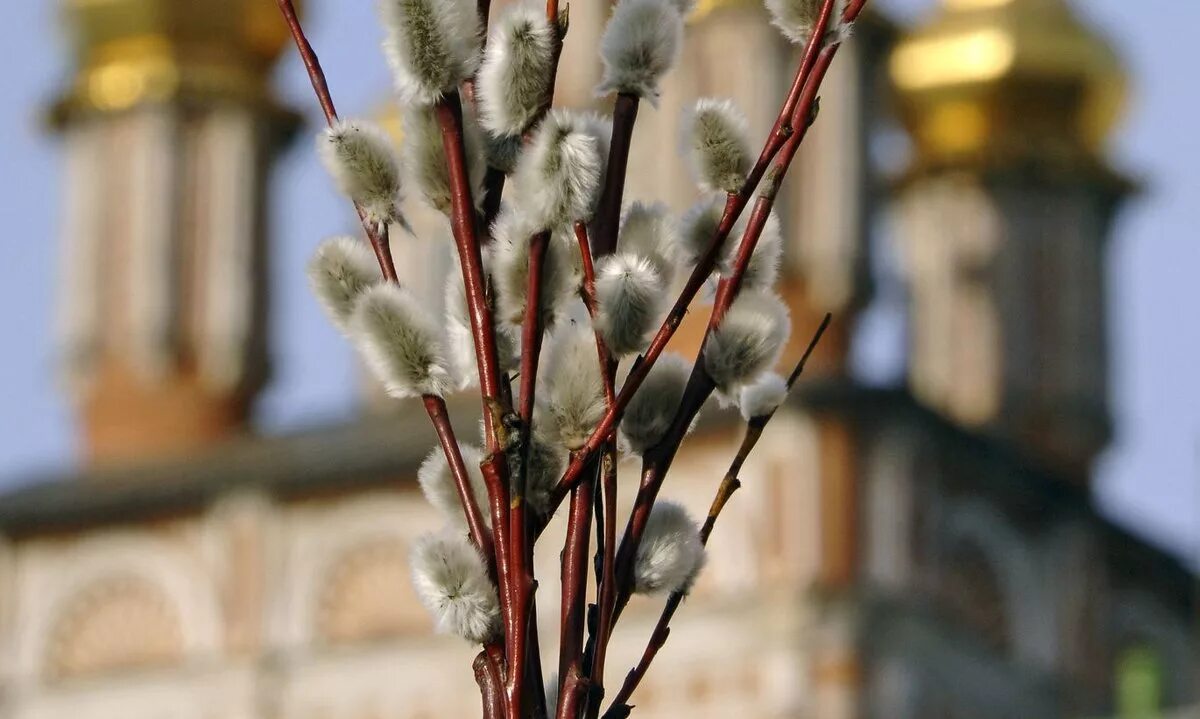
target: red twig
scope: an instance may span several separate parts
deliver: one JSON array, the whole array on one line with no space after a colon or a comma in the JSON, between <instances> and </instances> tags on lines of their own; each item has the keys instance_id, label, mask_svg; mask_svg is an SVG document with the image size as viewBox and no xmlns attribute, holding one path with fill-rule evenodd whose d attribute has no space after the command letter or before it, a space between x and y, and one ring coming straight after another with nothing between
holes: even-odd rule
<instances>
[{"instance_id":1,"label":"red twig","mask_svg":"<svg viewBox=\"0 0 1200 719\"><path fill-rule=\"evenodd\" d=\"M619 421L626 407L681 322L691 301L710 275L733 225L747 204L755 188L775 154L787 149L787 158L769 180L777 189L803 136L802 132L788 133L787 141L779 143L774 132L769 138L763 152L739 192L730 194L713 240L698 262L672 308L641 359L629 373L613 407L605 415L576 457L569 465L552 496L552 506L556 506L579 479L584 464L602 445L605 439ZM811 115L819 87L838 47L837 43L817 44L816 36L824 33L814 33L796 74L802 91L790 116L793 124L798 120L806 122ZM843 16L844 22L853 22L864 3L856 3ZM810 61L810 56L814 51L817 55Z\"/></svg>"},{"instance_id":2,"label":"red twig","mask_svg":"<svg viewBox=\"0 0 1200 719\"><path fill-rule=\"evenodd\" d=\"M502 449L499 445L494 420L494 407L500 400L500 373L497 357L495 330L487 300L479 239L476 232L476 213L472 199L463 139L462 108L457 91L445 95L434 107L441 130L451 185L451 224L462 271L480 381L480 389L484 405L484 422L489 452L494 453Z\"/></svg>"},{"instance_id":3,"label":"red twig","mask_svg":"<svg viewBox=\"0 0 1200 719\"><path fill-rule=\"evenodd\" d=\"M644 677L657 653L666 642L670 632L669 624L687 594L683 591L676 591L668 598L639 662L627 675L621 687L605 715L605 719L616 719L625 715L630 698ZM750 419L740 447L718 487L704 523L700 530L700 542L706 546L718 518L727 502L741 485L739 475L742 468L776 410L768 414ZM809 344L787 380L787 386L790 391L802 373L807 362L831 321L831 315L827 313L811 339Z\"/></svg>"},{"instance_id":4,"label":"red twig","mask_svg":"<svg viewBox=\"0 0 1200 719\"><path fill-rule=\"evenodd\" d=\"M503 681L502 670L497 658L486 649L478 654L473 663L473 669L481 694L483 719L503 719L504 706L503 697Z\"/></svg>"},{"instance_id":5,"label":"red twig","mask_svg":"<svg viewBox=\"0 0 1200 719\"><path fill-rule=\"evenodd\" d=\"M490 532L485 523L470 483L469 475L451 424L444 398L434 395L424 395L423 401L435 430L444 453L458 494L463 507L471 540L488 561L494 578L495 574L493 541Z\"/></svg>"},{"instance_id":6,"label":"red twig","mask_svg":"<svg viewBox=\"0 0 1200 719\"><path fill-rule=\"evenodd\" d=\"M590 478L584 481L572 492L561 568L562 588L560 618L561 637L560 641L559 670L560 693L557 719L574 719L578 717L585 686L582 664L582 655L588 569L587 562L594 494L594 486Z\"/></svg>"},{"instance_id":7,"label":"red twig","mask_svg":"<svg viewBox=\"0 0 1200 719\"><path fill-rule=\"evenodd\" d=\"M520 716L522 699L525 698L529 626L532 621L531 603L535 582L532 566L532 549L525 497L525 488L530 447L537 374L543 334L541 303L541 289L544 261L550 240L550 231L536 233L530 240L525 310L522 332L522 350L520 360L520 382L518 412L521 422L521 467L514 478L509 507L510 564L511 570L512 630L507 637L509 674L507 689L511 712L517 712L515 719Z\"/></svg>"},{"instance_id":8,"label":"red twig","mask_svg":"<svg viewBox=\"0 0 1200 719\"><path fill-rule=\"evenodd\" d=\"M592 251L597 258L612 253L615 248L633 130L637 117L639 98L635 95L622 93L617 95L614 106L611 136L604 186L598 202L592 230Z\"/></svg>"},{"instance_id":9,"label":"red twig","mask_svg":"<svg viewBox=\"0 0 1200 719\"><path fill-rule=\"evenodd\" d=\"M328 125L332 127L338 120L336 109L317 55L306 35L299 20L292 0L276 0L290 31ZM386 224L377 228L366 217L362 209L356 203L355 207L366 235L375 253L385 279L394 282L398 280L391 253L389 236Z\"/></svg>"}]
</instances>

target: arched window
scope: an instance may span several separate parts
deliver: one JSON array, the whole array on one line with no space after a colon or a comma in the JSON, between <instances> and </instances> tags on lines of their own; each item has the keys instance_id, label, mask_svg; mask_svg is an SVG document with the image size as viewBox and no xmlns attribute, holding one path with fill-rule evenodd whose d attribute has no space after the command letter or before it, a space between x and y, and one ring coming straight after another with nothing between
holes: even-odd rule
<instances>
[{"instance_id":1,"label":"arched window","mask_svg":"<svg viewBox=\"0 0 1200 719\"><path fill-rule=\"evenodd\" d=\"M48 677L58 680L171 665L181 661L184 653L184 639L178 611L164 592L150 581L132 575L117 575L94 581L73 596L65 606L51 632L47 668Z\"/></svg>"}]
</instances>

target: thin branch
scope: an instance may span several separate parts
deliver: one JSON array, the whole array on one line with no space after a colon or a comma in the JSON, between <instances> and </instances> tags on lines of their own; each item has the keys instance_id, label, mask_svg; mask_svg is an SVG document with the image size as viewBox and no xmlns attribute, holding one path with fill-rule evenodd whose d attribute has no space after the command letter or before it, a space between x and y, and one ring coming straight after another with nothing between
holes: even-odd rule
<instances>
[{"instance_id":1,"label":"thin branch","mask_svg":"<svg viewBox=\"0 0 1200 719\"><path fill-rule=\"evenodd\" d=\"M508 658L510 673L507 689L510 704L515 703L510 712L521 712L520 704L526 693L526 670L528 666L529 627L532 620L532 593L536 585L532 565L532 549L525 497L528 461L532 439L532 426L537 374L543 335L541 295L544 262L551 234L548 230L537 233L530 239L525 311L522 327L522 347L520 361L520 383L518 404L521 438L520 445L521 463L513 478L509 507L509 520L512 614L514 631L507 636Z\"/></svg>"},{"instance_id":2,"label":"thin branch","mask_svg":"<svg viewBox=\"0 0 1200 719\"><path fill-rule=\"evenodd\" d=\"M328 85L326 78L316 53L308 39L299 20L292 0L276 0L290 31L328 125L332 127L339 119ZM355 203L355 208L365 233L375 253L385 279L392 282L398 281L390 248L388 229L386 225L377 226L368 220L363 210Z\"/></svg>"},{"instance_id":3,"label":"thin branch","mask_svg":"<svg viewBox=\"0 0 1200 719\"><path fill-rule=\"evenodd\" d=\"M615 251L623 195L633 131L637 116L639 101L638 95L622 93L617 95L614 106L610 144L604 185L598 202L592 230L592 251L596 257L602 257Z\"/></svg>"},{"instance_id":4,"label":"thin branch","mask_svg":"<svg viewBox=\"0 0 1200 719\"><path fill-rule=\"evenodd\" d=\"M594 494L593 480L589 477L572 492L561 569L562 587L560 616L559 693L558 719L574 719L578 717L586 683L583 673L582 655L588 569L587 562Z\"/></svg>"},{"instance_id":5,"label":"thin branch","mask_svg":"<svg viewBox=\"0 0 1200 719\"><path fill-rule=\"evenodd\" d=\"M484 521L481 511L476 501L460 447L451 424L444 398L434 395L424 395L422 399L433 424L451 473L461 503L463 507L471 540L488 561L493 578L495 578L495 560L493 542L491 533Z\"/></svg>"},{"instance_id":6,"label":"thin branch","mask_svg":"<svg viewBox=\"0 0 1200 719\"><path fill-rule=\"evenodd\" d=\"M669 624L686 595L686 591L675 591L667 600L639 662L627 675L620 689L603 719L617 719L628 715L628 702L648 670L651 663L668 638L670 633ZM718 518L728 501L741 485L739 477L742 468L777 409L764 415L750 418L741 445L719 485L699 535L701 543L706 546ZM830 323L832 316L827 313L814 334L801 358L795 366L787 381L789 392L802 373L809 359Z\"/></svg>"},{"instance_id":7,"label":"thin branch","mask_svg":"<svg viewBox=\"0 0 1200 719\"><path fill-rule=\"evenodd\" d=\"M503 719L504 706L503 697L503 682L502 671L496 657L491 655L486 648L478 654L473 663L474 674L481 693L483 719Z\"/></svg>"},{"instance_id":8,"label":"thin branch","mask_svg":"<svg viewBox=\"0 0 1200 719\"><path fill-rule=\"evenodd\" d=\"M779 145L773 133L768 139L763 152L739 192L729 194L722 217L711 243L696 265L663 323L643 355L631 370L623 385L613 408L606 413L574 461L570 463L552 496L552 507L556 507L579 479L584 464L591 454L599 450L608 435L619 421L629 402L681 323L690 303L711 274L728 236L771 161L778 158L768 156L772 147L776 154L786 150L786 159L776 166L770 179L771 186L777 189L805 133L801 131L789 134L787 141ZM797 71L797 79L804 89L791 116L795 125L798 119L806 122L812 115L818 89L840 44L830 43L822 46L813 61L808 66L808 50ZM864 3L857 3L843 15L844 22L852 22Z\"/></svg>"}]
</instances>

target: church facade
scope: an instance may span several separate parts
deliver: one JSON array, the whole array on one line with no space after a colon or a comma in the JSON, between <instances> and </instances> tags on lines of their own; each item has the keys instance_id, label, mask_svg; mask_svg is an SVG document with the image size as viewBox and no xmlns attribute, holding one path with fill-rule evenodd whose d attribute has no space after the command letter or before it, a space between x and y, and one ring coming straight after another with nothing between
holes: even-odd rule
<instances>
[{"instance_id":1,"label":"church facade","mask_svg":"<svg viewBox=\"0 0 1200 719\"><path fill-rule=\"evenodd\" d=\"M825 719L1031 719L1144 714L1195 702L1200 681L1196 580L1183 564L1098 516L1088 499L1091 464L1111 435L1107 394L1104 259L1110 220L1131 186L1104 159L1104 141L1123 101L1120 64L1062 0L944 0L929 23L901 30L877 14L863 20L831 73L816 126L798 159L780 208L787 236L785 296L793 308L794 359L821 313L837 315L806 380L767 430L715 532L707 567L634 702L646 719L743 717ZM415 471L435 440L421 414L371 399L354 422L278 437L256 437L246 429L247 411L266 376L267 199L271 163L296 128L296 117L276 102L267 79L286 39L269 0L115 0L105 3L64 0L79 72L52 113L67 160L61 340L65 384L77 406L89 458L82 469L0 497L0 719L425 719L479 715L469 645L436 634L408 584L407 547L437 521L416 488ZM756 1L702 0L690 21L684 54L657 107L640 114L627 195L684 208L695 198L672 141L680 108L697 94L733 97L760 136L768 129L793 58ZM866 386L851 371L855 320L871 304L874 272L887 262L902 280L907 332L905 374L895 387ZM702 514L740 439L738 421L714 410L686 443L664 492ZM590 105L596 69L590 60L607 5L573 5L558 98L568 106ZM657 616L657 602L634 600L610 649L610 683L637 660ZM433 218L414 217L419 243L404 263L419 288L423 263L439 262ZM537 558L544 597L557 597L558 519ZM465 396L451 405L458 425L473 427L478 405ZM542 637L554 641L558 607L543 603ZM676 342L694 352L701 328L688 322ZM888 166L897 137L905 138L902 165Z\"/></svg>"}]
</instances>

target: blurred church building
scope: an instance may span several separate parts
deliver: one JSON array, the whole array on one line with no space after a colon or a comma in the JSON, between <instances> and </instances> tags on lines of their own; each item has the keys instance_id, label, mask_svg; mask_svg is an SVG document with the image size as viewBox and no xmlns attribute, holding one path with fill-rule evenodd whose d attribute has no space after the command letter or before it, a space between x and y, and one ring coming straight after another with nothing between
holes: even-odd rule
<instances>
[{"instance_id":1,"label":"blurred church building","mask_svg":"<svg viewBox=\"0 0 1200 719\"><path fill-rule=\"evenodd\" d=\"M829 76L818 120L780 199L787 241L783 291L792 308L795 338L784 360L794 360L824 311L836 320L794 397L769 428L715 534L707 568L634 702L642 719L1048 719L1058 717L1157 717L1198 700L1197 583L1183 563L1100 517L1089 500L1093 461L1110 440L1106 265L1112 219L1135 186L1106 160L1106 144L1127 99L1119 58L1066 0L942 0L917 27L900 27L878 12L862 19ZM357 421L281 436L254 435L249 414L268 373L271 168L282 152L310 152L307 127L272 91L272 69L291 44L271 0L60 0L74 71L50 113L65 159L59 340L63 385L76 409L85 457L78 470L0 496L0 719L422 719L479 716L470 645L436 634L408 584L407 547L437 522L416 488L415 470L435 441L421 411L368 398ZM680 110L694 96L731 96L746 112L757 137L765 137L795 63L795 50L777 36L758 0L701 0L688 23L684 54L657 108L644 107L638 119L627 196L685 207L696 197L673 140ZM740 439L740 422L714 409L685 444L666 492L702 515ZM557 100L568 107L594 105L595 48L609 3L573 2ZM854 368L856 324L887 301L904 320L903 365L892 383L866 382ZM643 598L629 606L609 657L611 685L642 651L660 604ZM430 218L417 218L419 243L402 243L409 282L418 287L439 256ZM545 596L557 597L558 520L538 558ZM544 602L543 637L556 637L557 602ZM459 427L474 426L477 401L457 402ZM676 344L694 352L701 328L687 324Z\"/></svg>"}]
</instances>

